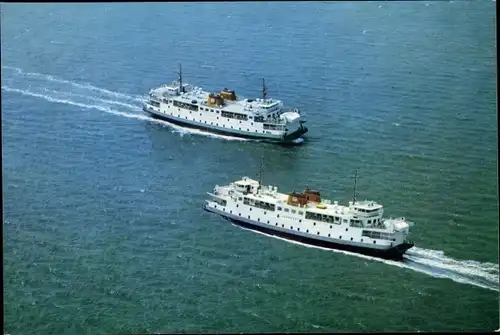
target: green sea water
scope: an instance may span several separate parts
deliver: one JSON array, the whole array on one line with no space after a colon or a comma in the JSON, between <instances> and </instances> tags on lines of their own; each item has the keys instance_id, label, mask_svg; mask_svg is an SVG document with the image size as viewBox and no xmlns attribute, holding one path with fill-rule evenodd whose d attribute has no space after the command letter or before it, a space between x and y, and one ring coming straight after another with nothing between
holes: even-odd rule
<instances>
[{"instance_id":1,"label":"green sea water","mask_svg":"<svg viewBox=\"0 0 500 335\"><path fill-rule=\"evenodd\" d=\"M490 1L446 1L437 2L299 2L209 3L3 4L1 10L4 257L4 334L84 334L136 332L300 332L490 331L498 328L498 218L495 3ZM205 195L215 187L258 172L261 155L265 157L264 181L286 192L314 186L324 197L346 203L352 195L354 169L359 169L358 196L382 203L388 216L404 216L416 223L411 232L415 245L400 263L309 247L243 229L201 209ZM269 87L269 95L305 112L309 132L300 146L286 147L211 135L182 129L150 118L141 111L142 95L153 87L174 79L178 63L182 63L186 81L213 91L227 87L246 97L258 96L262 76Z\"/></svg>"}]
</instances>

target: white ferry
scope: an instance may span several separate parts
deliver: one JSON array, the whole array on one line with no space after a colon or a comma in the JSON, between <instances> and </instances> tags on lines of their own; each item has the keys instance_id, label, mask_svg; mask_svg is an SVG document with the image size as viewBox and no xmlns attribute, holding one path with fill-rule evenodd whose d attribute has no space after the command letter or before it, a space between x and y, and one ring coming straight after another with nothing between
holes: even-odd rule
<instances>
[{"instance_id":1,"label":"white ferry","mask_svg":"<svg viewBox=\"0 0 500 335\"><path fill-rule=\"evenodd\" d=\"M182 82L182 68L179 67L179 81L150 90L147 102L143 105L143 110L153 116L167 121L171 123L191 128L202 129L214 133L232 136L283 143L301 143L301 137L309 130L304 125L304 121L298 109L283 111L283 101L268 98L264 80L263 79L262 99L246 99L238 98L234 91L225 89L218 93L212 93L204 91L200 88Z\"/></svg>"},{"instance_id":2,"label":"white ferry","mask_svg":"<svg viewBox=\"0 0 500 335\"><path fill-rule=\"evenodd\" d=\"M320 192L308 189L302 192L280 193L277 186L263 186L259 181L245 177L226 186L215 186L213 193L208 193L210 200L205 200L204 209L217 214L241 226L313 245L355 252L386 259L401 260L404 253L415 245L408 240L409 228L413 223L408 221L404 218L383 218L383 206L373 201L356 201L356 197L346 206L341 205L336 201L332 202L321 198Z\"/></svg>"}]
</instances>

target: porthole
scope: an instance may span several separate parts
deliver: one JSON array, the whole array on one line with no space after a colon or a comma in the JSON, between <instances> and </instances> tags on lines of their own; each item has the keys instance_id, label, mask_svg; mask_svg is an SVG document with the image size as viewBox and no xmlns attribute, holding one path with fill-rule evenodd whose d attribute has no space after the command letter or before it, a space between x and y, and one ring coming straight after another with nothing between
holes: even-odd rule
<instances>
[{"instance_id":1,"label":"porthole","mask_svg":"<svg viewBox=\"0 0 500 335\"><path fill-rule=\"evenodd\" d=\"M342 236L339 236L339 239L342 239Z\"/></svg>"},{"instance_id":2,"label":"porthole","mask_svg":"<svg viewBox=\"0 0 500 335\"><path fill-rule=\"evenodd\" d=\"M248 219L250 219L250 216L248 216Z\"/></svg>"},{"instance_id":3,"label":"porthole","mask_svg":"<svg viewBox=\"0 0 500 335\"><path fill-rule=\"evenodd\" d=\"M309 230L310 229L306 230L306 233L310 232L309 231Z\"/></svg>"},{"instance_id":4,"label":"porthole","mask_svg":"<svg viewBox=\"0 0 500 335\"><path fill-rule=\"evenodd\" d=\"M318 235L321 233L318 231L317 234Z\"/></svg>"},{"instance_id":5,"label":"porthole","mask_svg":"<svg viewBox=\"0 0 500 335\"><path fill-rule=\"evenodd\" d=\"M376 244L376 241L373 241L373 244Z\"/></svg>"},{"instance_id":6,"label":"porthole","mask_svg":"<svg viewBox=\"0 0 500 335\"><path fill-rule=\"evenodd\" d=\"M331 234L328 234L328 237L331 237Z\"/></svg>"}]
</instances>

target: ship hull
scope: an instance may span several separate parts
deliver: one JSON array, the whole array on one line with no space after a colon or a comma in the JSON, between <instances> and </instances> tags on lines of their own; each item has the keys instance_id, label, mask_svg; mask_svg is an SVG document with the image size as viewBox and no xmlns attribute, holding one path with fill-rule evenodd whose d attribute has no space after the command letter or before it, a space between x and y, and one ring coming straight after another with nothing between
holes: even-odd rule
<instances>
[{"instance_id":1,"label":"ship hull","mask_svg":"<svg viewBox=\"0 0 500 335\"><path fill-rule=\"evenodd\" d=\"M278 143L293 143L293 141L299 138L303 135L308 131L307 127L302 125L300 129L283 137L274 137L258 136L219 129L195 122L189 121L164 114L156 113L144 107L143 111L155 118L160 119L179 126L187 128L203 130L212 133L220 135L229 136L247 139L258 140L269 142Z\"/></svg>"},{"instance_id":2,"label":"ship hull","mask_svg":"<svg viewBox=\"0 0 500 335\"><path fill-rule=\"evenodd\" d=\"M242 227L291 240L300 242L305 244L322 247L335 250L342 250L356 253L379 258L398 261L402 260L405 252L409 249L413 247L413 243L404 243L388 249L377 249L337 243L333 241L326 241L294 234L289 232L277 230L270 228L261 226L256 224L252 224L251 221L245 221L229 217L205 205L202 206L206 211L218 214L227 220Z\"/></svg>"}]
</instances>

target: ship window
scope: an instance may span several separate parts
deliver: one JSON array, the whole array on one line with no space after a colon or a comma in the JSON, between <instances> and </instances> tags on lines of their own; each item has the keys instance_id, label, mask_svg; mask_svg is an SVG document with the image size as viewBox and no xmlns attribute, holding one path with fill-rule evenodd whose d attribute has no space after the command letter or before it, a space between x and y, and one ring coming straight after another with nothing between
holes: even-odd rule
<instances>
[{"instance_id":1,"label":"ship window","mask_svg":"<svg viewBox=\"0 0 500 335\"><path fill-rule=\"evenodd\" d=\"M232 214L232 210L230 210L231 215Z\"/></svg>"},{"instance_id":2,"label":"ship window","mask_svg":"<svg viewBox=\"0 0 500 335\"><path fill-rule=\"evenodd\" d=\"M219 112L220 111L216 111L217 115Z\"/></svg>"},{"instance_id":3,"label":"ship window","mask_svg":"<svg viewBox=\"0 0 500 335\"><path fill-rule=\"evenodd\" d=\"M284 209L285 212L289 212L289 209L287 208Z\"/></svg>"},{"instance_id":4,"label":"ship window","mask_svg":"<svg viewBox=\"0 0 500 335\"><path fill-rule=\"evenodd\" d=\"M335 217L335 221L340 221L340 218L339 217Z\"/></svg>"},{"instance_id":5,"label":"ship window","mask_svg":"<svg viewBox=\"0 0 500 335\"><path fill-rule=\"evenodd\" d=\"M241 201L242 199L242 197L239 197L238 200Z\"/></svg>"},{"instance_id":6,"label":"ship window","mask_svg":"<svg viewBox=\"0 0 500 335\"><path fill-rule=\"evenodd\" d=\"M277 207L277 208L280 212L282 209L281 207Z\"/></svg>"},{"instance_id":7,"label":"ship window","mask_svg":"<svg viewBox=\"0 0 500 335\"><path fill-rule=\"evenodd\" d=\"M361 239L361 242L363 242L363 239Z\"/></svg>"},{"instance_id":8,"label":"ship window","mask_svg":"<svg viewBox=\"0 0 500 335\"><path fill-rule=\"evenodd\" d=\"M292 209L291 212L292 213L294 213L295 215L296 211Z\"/></svg>"},{"instance_id":9,"label":"ship window","mask_svg":"<svg viewBox=\"0 0 500 335\"><path fill-rule=\"evenodd\" d=\"M330 229L332 229L332 225L330 225Z\"/></svg>"},{"instance_id":10,"label":"ship window","mask_svg":"<svg viewBox=\"0 0 500 335\"><path fill-rule=\"evenodd\" d=\"M236 207L239 207L238 203L237 205L236 203Z\"/></svg>"},{"instance_id":11,"label":"ship window","mask_svg":"<svg viewBox=\"0 0 500 335\"><path fill-rule=\"evenodd\" d=\"M259 223L260 222L260 218L258 218Z\"/></svg>"},{"instance_id":12,"label":"ship window","mask_svg":"<svg viewBox=\"0 0 500 335\"><path fill-rule=\"evenodd\" d=\"M347 231L348 231L348 228L344 229Z\"/></svg>"},{"instance_id":13,"label":"ship window","mask_svg":"<svg viewBox=\"0 0 500 335\"><path fill-rule=\"evenodd\" d=\"M300 228L297 228L298 231L300 231Z\"/></svg>"},{"instance_id":14,"label":"ship window","mask_svg":"<svg viewBox=\"0 0 500 335\"><path fill-rule=\"evenodd\" d=\"M279 219L279 214L277 216Z\"/></svg>"},{"instance_id":15,"label":"ship window","mask_svg":"<svg viewBox=\"0 0 500 335\"><path fill-rule=\"evenodd\" d=\"M371 220L368 220L368 224L371 224Z\"/></svg>"},{"instance_id":16,"label":"ship window","mask_svg":"<svg viewBox=\"0 0 500 335\"><path fill-rule=\"evenodd\" d=\"M279 225L277 224L279 223L275 223L275 226Z\"/></svg>"},{"instance_id":17,"label":"ship window","mask_svg":"<svg viewBox=\"0 0 500 335\"><path fill-rule=\"evenodd\" d=\"M266 215L266 211L264 211L264 215Z\"/></svg>"},{"instance_id":18,"label":"ship window","mask_svg":"<svg viewBox=\"0 0 500 335\"><path fill-rule=\"evenodd\" d=\"M239 213L239 216L241 216L241 213Z\"/></svg>"},{"instance_id":19,"label":"ship window","mask_svg":"<svg viewBox=\"0 0 500 335\"><path fill-rule=\"evenodd\" d=\"M316 222L313 222L314 227L316 224Z\"/></svg>"},{"instance_id":20,"label":"ship window","mask_svg":"<svg viewBox=\"0 0 500 335\"><path fill-rule=\"evenodd\" d=\"M343 219L343 222L346 223L348 222L347 219Z\"/></svg>"},{"instance_id":21,"label":"ship window","mask_svg":"<svg viewBox=\"0 0 500 335\"><path fill-rule=\"evenodd\" d=\"M303 215L303 212L301 211L298 212L299 215Z\"/></svg>"},{"instance_id":22,"label":"ship window","mask_svg":"<svg viewBox=\"0 0 500 335\"><path fill-rule=\"evenodd\" d=\"M251 211L252 209L253 208L248 209Z\"/></svg>"},{"instance_id":23,"label":"ship window","mask_svg":"<svg viewBox=\"0 0 500 335\"><path fill-rule=\"evenodd\" d=\"M301 218L300 220L299 218L299 222L302 222Z\"/></svg>"}]
</instances>

